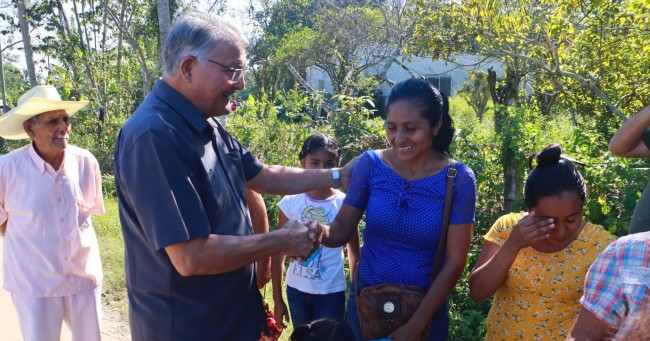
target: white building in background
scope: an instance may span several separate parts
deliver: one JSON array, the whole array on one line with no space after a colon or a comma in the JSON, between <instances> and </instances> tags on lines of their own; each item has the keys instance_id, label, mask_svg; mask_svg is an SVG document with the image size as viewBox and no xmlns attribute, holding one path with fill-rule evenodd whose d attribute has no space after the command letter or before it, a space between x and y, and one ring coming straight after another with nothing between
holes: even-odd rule
<instances>
[{"instance_id":1,"label":"white building in background","mask_svg":"<svg viewBox=\"0 0 650 341\"><path fill-rule=\"evenodd\" d=\"M411 57L408 59L401 59L401 62L408 68L417 74L426 78L446 94L453 96L462 88L463 84L469 80L469 71L486 70L491 67L502 78L504 70L503 64L492 61L484 61L484 57L473 55L458 55L453 58L453 61L439 60L432 60L431 57ZM324 91L331 94L334 91L328 75L315 66L307 70L306 80L314 89ZM397 63L393 63L387 74L387 78L395 83L412 77L412 75ZM374 68L367 69L365 74L379 74L384 65L381 64ZM384 96L388 96L391 87L386 84L382 84L381 89Z\"/></svg>"}]
</instances>

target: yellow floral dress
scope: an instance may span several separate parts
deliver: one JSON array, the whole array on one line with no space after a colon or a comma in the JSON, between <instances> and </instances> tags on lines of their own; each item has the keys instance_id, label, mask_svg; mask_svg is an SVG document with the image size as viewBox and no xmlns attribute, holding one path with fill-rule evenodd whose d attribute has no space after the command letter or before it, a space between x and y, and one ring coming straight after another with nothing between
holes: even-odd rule
<instances>
[{"instance_id":1,"label":"yellow floral dress","mask_svg":"<svg viewBox=\"0 0 650 341\"><path fill-rule=\"evenodd\" d=\"M581 307L579 300L583 293L584 278L590 266L600 252L615 239L603 227L588 222L576 239L563 250L553 253L542 253L530 247L521 250L512 265L507 280L496 292L486 323L486 340L564 340L572 327ZM510 234L514 225L524 216L524 212L508 214L499 218L484 237L488 241L502 245Z\"/></svg>"}]
</instances>

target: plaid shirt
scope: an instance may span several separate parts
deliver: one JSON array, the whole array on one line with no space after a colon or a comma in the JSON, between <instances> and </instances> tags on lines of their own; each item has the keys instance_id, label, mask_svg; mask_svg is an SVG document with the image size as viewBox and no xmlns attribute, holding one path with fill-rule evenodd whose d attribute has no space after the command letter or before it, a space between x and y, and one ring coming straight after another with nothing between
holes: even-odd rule
<instances>
[{"instance_id":1,"label":"plaid shirt","mask_svg":"<svg viewBox=\"0 0 650 341\"><path fill-rule=\"evenodd\" d=\"M598 318L614 327L620 327L625 318L634 314L645 305L650 304L650 232L646 232L629 235L621 238L611 244L599 255L590 268L586 276L584 294L581 300L583 307L591 312Z\"/></svg>"}]
</instances>

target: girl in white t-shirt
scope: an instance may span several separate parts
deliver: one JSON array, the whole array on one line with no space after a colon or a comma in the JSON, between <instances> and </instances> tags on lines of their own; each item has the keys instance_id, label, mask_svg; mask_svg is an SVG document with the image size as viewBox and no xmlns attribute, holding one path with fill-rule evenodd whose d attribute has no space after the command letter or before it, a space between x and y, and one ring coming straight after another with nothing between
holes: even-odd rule
<instances>
[{"instance_id":1,"label":"girl in white t-shirt","mask_svg":"<svg viewBox=\"0 0 650 341\"><path fill-rule=\"evenodd\" d=\"M345 300L346 280L343 269L344 257L342 247L332 248L320 246L309 258L301 262L295 260L291 261L286 273L287 297L291 314L291 319L282 295L282 279L284 268L285 256L273 257L272 274L274 309L275 318L279 322L292 321L294 326L305 324L320 318L328 318L343 321L345 310ZM278 204L280 209L278 226L282 226L290 219L300 220L304 223L315 221L327 225L333 220L342 205L345 194L336 189L329 188L325 190L316 190L301 194L284 196ZM301 166L306 169L325 169L339 166L341 153L336 139L324 134L314 134L306 139L299 155ZM359 256L359 233L347 244L350 269L352 274Z\"/></svg>"}]
</instances>

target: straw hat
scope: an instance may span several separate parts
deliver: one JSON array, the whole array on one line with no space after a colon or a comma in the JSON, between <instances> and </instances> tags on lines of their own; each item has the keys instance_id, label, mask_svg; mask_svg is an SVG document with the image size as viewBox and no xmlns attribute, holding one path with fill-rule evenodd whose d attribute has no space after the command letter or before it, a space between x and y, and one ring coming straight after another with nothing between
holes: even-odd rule
<instances>
[{"instance_id":1,"label":"straw hat","mask_svg":"<svg viewBox=\"0 0 650 341\"><path fill-rule=\"evenodd\" d=\"M22 139L29 138L23 127L23 122L42 113L55 110L65 110L68 115L72 115L81 109L88 105L89 101L63 101L55 87L48 85L40 85L33 88L24 94L18 99L16 107L0 117L0 136L6 139Z\"/></svg>"}]
</instances>

